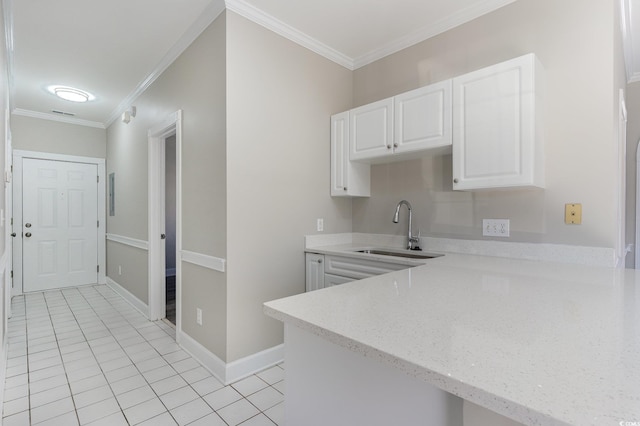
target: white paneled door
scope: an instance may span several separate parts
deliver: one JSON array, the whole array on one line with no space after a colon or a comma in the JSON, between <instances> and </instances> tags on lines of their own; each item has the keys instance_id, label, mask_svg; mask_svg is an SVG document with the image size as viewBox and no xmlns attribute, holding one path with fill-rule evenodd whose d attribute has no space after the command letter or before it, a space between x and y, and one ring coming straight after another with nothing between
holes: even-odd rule
<instances>
[{"instance_id":1,"label":"white paneled door","mask_svg":"<svg viewBox=\"0 0 640 426\"><path fill-rule=\"evenodd\" d=\"M91 164L25 158L23 164L23 221L22 225L23 257L23 286L25 292L40 291L63 287L97 283L98 248L98 174L97 165Z\"/></svg>"}]
</instances>

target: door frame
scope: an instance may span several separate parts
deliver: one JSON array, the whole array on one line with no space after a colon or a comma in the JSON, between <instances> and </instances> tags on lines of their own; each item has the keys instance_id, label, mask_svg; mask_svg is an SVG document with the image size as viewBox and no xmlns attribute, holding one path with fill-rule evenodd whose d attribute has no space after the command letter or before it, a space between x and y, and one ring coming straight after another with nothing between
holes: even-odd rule
<instances>
[{"instance_id":1,"label":"door frame","mask_svg":"<svg viewBox=\"0 0 640 426\"><path fill-rule=\"evenodd\" d=\"M23 194L23 180L22 176L24 159L35 159L90 164L96 165L98 174L98 201L97 205L99 226L98 227L98 262L99 270L97 274L97 284L106 284L106 178L105 159L101 158L76 156L20 150L13 150L13 222L12 226L16 233L21 233L23 218L22 200ZM17 236L12 238L13 268L12 296L23 294L23 273L22 238Z\"/></svg>"},{"instance_id":2,"label":"door frame","mask_svg":"<svg viewBox=\"0 0 640 426\"><path fill-rule=\"evenodd\" d=\"M165 243L160 237L165 231L165 139L175 134L176 142L176 330L181 331L181 271L182 235L182 109L172 114L163 122L148 130L148 171L149 175L148 202L148 238L149 268L148 297L149 319L153 321L166 317L166 297L165 292L166 280L162 279L165 275Z\"/></svg>"}]
</instances>

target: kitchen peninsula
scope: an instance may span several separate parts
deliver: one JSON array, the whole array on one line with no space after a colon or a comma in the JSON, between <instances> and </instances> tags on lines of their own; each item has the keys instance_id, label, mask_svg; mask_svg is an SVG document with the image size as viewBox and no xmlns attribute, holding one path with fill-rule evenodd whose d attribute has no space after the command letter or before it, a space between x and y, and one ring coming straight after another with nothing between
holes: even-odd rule
<instances>
[{"instance_id":1,"label":"kitchen peninsula","mask_svg":"<svg viewBox=\"0 0 640 426\"><path fill-rule=\"evenodd\" d=\"M285 323L286 400L285 405L287 424L378 424L481 425L467 414L467 408L479 406L520 423L531 425L618 425L622 422L640 422L640 275L631 270L462 254L448 253L444 256L427 260L423 265L265 303L265 313Z\"/></svg>"}]
</instances>

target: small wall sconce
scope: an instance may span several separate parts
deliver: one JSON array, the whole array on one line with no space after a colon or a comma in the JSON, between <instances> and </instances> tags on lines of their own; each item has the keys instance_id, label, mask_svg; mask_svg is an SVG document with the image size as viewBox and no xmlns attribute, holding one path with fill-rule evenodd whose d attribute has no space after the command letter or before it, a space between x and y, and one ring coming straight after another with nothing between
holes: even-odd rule
<instances>
[{"instance_id":1,"label":"small wall sconce","mask_svg":"<svg viewBox=\"0 0 640 426\"><path fill-rule=\"evenodd\" d=\"M136 115L137 110L135 106L131 106L127 111L126 109L122 115L122 121L123 123L128 124Z\"/></svg>"}]
</instances>

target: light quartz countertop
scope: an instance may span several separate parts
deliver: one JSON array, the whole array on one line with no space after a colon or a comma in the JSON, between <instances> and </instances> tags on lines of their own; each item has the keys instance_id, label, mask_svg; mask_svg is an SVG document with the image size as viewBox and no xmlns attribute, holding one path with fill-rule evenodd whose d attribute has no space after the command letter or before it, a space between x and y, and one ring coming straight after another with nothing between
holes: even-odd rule
<instances>
[{"instance_id":1,"label":"light quartz countertop","mask_svg":"<svg viewBox=\"0 0 640 426\"><path fill-rule=\"evenodd\" d=\"M264 307L267 315L305 330L362 355L392 365L408 374L446 391L520 422L533 425L619 425L623 422L640 422L640 274L630 270L448 253L443 257L407 264L407 269L269 302ZM349 254L354 245L345 245L307 250L327 254Z\"/></svg>"}]
</instances>

